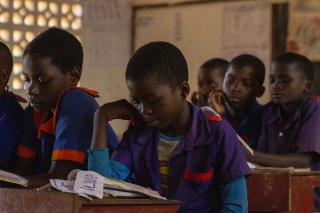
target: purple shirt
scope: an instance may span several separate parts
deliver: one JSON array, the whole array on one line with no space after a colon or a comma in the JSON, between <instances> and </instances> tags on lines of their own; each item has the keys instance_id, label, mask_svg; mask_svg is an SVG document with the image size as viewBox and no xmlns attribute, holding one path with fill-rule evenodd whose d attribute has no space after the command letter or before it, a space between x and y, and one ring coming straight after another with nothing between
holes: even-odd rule
<instances>
[{"instance_id":1,"label":"purple shirt","mask_svg":"<svg viewBox=\"0 0 320 213\"><path fill-rule=\"evenodd\" d=\"M180 211L184 211L189 210L205 212L217 212L221 207L219 191L219 187L239 178L251 173L247 163L239 141L232 127L225 120L217 121L209 121L206 113L202 111L197 106L190 104L193 115L193 120L189 131L177 146L169 161L169 187L168 192L165 196L171 199L176 199L182 202ZM157 131L150 128L140 129L129 125L128 131L126 131L118 148L113 154L111 159L121 163L134 172L137 184L156 190L162 195L158 157L157 142Z\"/></svg>"},{"instance_id":2,"label":"purple shirt","mask_svg":"<svg viewBox=\"0 0 320 213\"><path fill-rule=\"evenodd\" d=\"M310 152L317 153L317 155L313 160L311 166L310 165L311 170L320 170L320 102L313 96L308 96L301 102L292 118L289 122L283 123L280 114L280 106L272 102L266 105L263 110L263 125L262 132L259 139L257 149L259 151L267 153L279 154L294 153L299 153ZM318 200L316 203L318 206L316 211L320 211L320 199L319 194L316 196Z\"/></svg>"}]
</instances>

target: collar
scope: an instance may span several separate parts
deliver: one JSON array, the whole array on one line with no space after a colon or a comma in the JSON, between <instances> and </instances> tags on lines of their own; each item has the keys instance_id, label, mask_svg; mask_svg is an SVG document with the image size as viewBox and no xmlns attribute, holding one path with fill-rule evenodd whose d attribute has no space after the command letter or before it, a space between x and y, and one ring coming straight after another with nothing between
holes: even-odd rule
<instances>
[{"instance_id":1,"label":"collar","mask_svg":"<svg viewBox=\"0 0 320 213\"><path fill-rule=\"evenodd\" d=\"M60 94L55 108L52 115L52 112L43 113L39 113L34 111L34 119L36 124L38 132L38 138L39 140L42 136L42 132L45 132L51 134L55 134L55 129L57 122L58 107L62 96L67 90L74 89L79 89L84 91L96 97L98 94L98 92L93 90L92 90L82 87L70 86L72 87L65 88ZM41 122L39 121L42 120ZM40 122L40 126L39 124Z\"/></svg>"}]
</instances>

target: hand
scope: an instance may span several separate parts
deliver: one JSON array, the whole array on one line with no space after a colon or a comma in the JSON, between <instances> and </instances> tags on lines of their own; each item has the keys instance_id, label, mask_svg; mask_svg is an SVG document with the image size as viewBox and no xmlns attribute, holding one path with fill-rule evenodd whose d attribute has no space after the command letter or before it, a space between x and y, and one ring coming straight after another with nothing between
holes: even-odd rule
<instances>
[{"instance_id":1,"label":"hand","mask_svg":"<svg viewBox=\"0 0 320 213\"><path fill-rule=\"evenodd\" d=\"M226 101L225 100L223 93L223 91L219 90L214 91L210 92L209 101L208 99L209 106L213 108L218 114L222 116L225 111L225 110L224 106Z\"/></svg>"},{"instance_id":2,"label":"hand","mask_svg":"<svg viewBox=\"0 0 320 213\"><path fill-rule=\"evenodd\" d=\"M194 91L191 96L191 102L196 105L198 105L199 101L198 95L199 97L199 92L198 91Z\"/></svg>"},{"instance_id":3,"label":"hand","mask_svg":"<svg viewBox=\"0 0 320 213\"><path fill-rule=\"evenodd\" d=\"M135 126L142 126L143 124L142 116L136 108L126 100L122 99L114 102L107 103L103 105L98 109L99 111L99 115L103 117L105 117L106 121L110 121L114 119L131 120L132 124Z\"/></svg>"}]
</instances>

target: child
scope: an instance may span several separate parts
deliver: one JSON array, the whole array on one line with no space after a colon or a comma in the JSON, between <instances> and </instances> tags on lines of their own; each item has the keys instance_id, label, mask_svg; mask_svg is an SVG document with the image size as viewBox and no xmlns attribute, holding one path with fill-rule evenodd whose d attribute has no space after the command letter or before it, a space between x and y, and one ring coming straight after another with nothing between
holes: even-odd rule
<instances>
[{"instance_id":1,"label":"child","mask_svg":"<svg viewBox=\"0 0 320 213\"><path fill-rule=\"evenodd\" d=\"M227 122L214 115L208 115L198 107L185 101L190 90L188 82L188 70L186 61L180 50L170 43L164 42L151 42L139 48L129 61L126 71L126 82L135 107L125 100L121 100L103 105L95 113L94 131L91 148L89 152L89 169L100 173L106 176L124 180L132 171L135 175L136 183L155 190L170 199L176 199L182 202L180 212L186 211L215 212L222 211L247 212L247 201L245 175L250 174L241 146L234 131ZM107 145L105 138L105 123L114 119L132 119L132 124L124 134L123 138L117 149L109 159L108 149L104 149Z\"/></svg>"},{"instance_id":2,"label":"child","mask_svg":"<svg viewBox=\"0 0 320 213\"><path fill-rule=\"evenodd\" d=\"M284 53L276 58L271 65L270 78L270 90L272 97L272 101L263 108L263 125L262 132L257 145L257 151L254 152L254 156L247 155L248 161L264 166L279 167L287 167L304 168L309 167L313 170L320 170L320 103L315 97L310 95L313 83L313 65L307 58L301 55L293 53ZM316 188L315 204L315 211L320 212L319 188Z\"/></svg>"},{"instance_id":3,"label":"child","mask_svg":"<svg viewBox=\"0 0 320 213\"><path fill-rule=\"evenodd\" d=\"M10 50L4 43L0 42L0 169L8 169L13 164L15 155L16 148L24 130L24 124L25 120L23 108L19 103L19 101L26 102L23 98L19 97L8 91L8 87L7 85L12 71L13 65L13 60L12 55Z\"/></svg>"},{"instance_id":4,"label":"child","mask_svg":"<svg viewBox=\"0 0 320 213\"><path fill-rule=\"evenodd\" d=\"M223 114L224 110L223 103L224 105L224 99L222 89L223 82L224 78L229 62L223 59L218 58L214 58L205 62L200 68L198 72L198 91L193 92L191 100L195 104L201 107L209 105L209 98L211 93L212 100L212 104L215 104L214 107L218 114Z\"/></svg>"},{"instance_id":5,"label":"child","mask_svg":"<svg viewBox=\"0 0 320 213\"><path fill-rule=\"evenodd\" d=\"M23 54L23 73L25 80L25 84L29 100L29 105L26 110L31 131L30 135L18 146L18 153L17 172L24 175L33 175L26 178L29 180L28 187L32 188L47 184L50 178L66 179L70 171L77 168L81 168L85 163L86 153L90 146L92 136L94 112L98 108L98 104L95 99L97 92L89 89L77 87L79 81L82 73L83 51L81 44L73 35L61 29L52 27L46 30L40 34L28 44ZM113 136L112 140L117 140L111 127L108 132ZM112 143L115 141L107 141Z\"/></svg>"},{"instance_id":6,"label":"child","mask_svg":"<svg viewBox=\"0 0 320 213\"><path fill-rule=\"evenodd\" d=\"M263 85L265 74L265 67L262 61L258 58L249 54L242 54L232 59L226 73L223 85L223 91L226 99L225 112L222 117L226 119L231 125L242 139L254 148L257 140L260 134L261 118L261 110L262 106L255 99L262 96L265 90Z\"/></svg>"}]
</instances>

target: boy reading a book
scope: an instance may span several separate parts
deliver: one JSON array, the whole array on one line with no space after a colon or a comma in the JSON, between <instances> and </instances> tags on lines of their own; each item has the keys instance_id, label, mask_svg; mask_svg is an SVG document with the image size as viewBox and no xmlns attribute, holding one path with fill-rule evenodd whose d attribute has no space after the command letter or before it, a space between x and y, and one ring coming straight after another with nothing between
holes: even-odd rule
<instances>
[{"instance_id":1,"label":"boy reading a book","mask_svg":"<svg viewBox=\"0 0 320 213\"><path fill-rule=\"evenodd\" d=\"M12 71L13 65L13 60L11 52L7 45L1 42L0 43L0 169L9 169L14 162L15 155L17 146L22 136L24 130L24 126L25 118L23 109L19 102L27 102L21 97L16 95L9 91L7 85Z\"/></svg>"},{"instance_id":2,"label":"boy reading a book","mask_svg":"<svg viewBox=\"0 0 320 213\"><path fill-rule=\"evenodd\" d=\"M98 104L95 99L97 92L89 89L77 87L79 81L82 73L83 51L81 44L75 36L68 32L58 28L52 27L41 33L28 44L23 54L23 73L25 80L25 84L29 100L29 105L26 110L30 131L30 135L18 145L18 161L15 170L18 174L26 175L29 182L28 187L37 187L49 183L49 179L66 179L71 170L82 168L85 164L86 154L87 150L90 146L92 134L94 112L98 108ZM117 140L111 127L108 132L111 138L108 142L112 143Z\"/></svg>"},{"instance_id":3,"label":"boy reading a book","mask_svg":"<svg viewBox=\"0 0 320 213\"><path fill-rule=\"evenodd\" d=\"M227 211L240 212L248 212L245 176L250 174L241 146L234 131L230 125L219 117L214 115L208 115L197 106L189 103L186 99L190 91L188 80L188 72L187 63L181 51L172 44L160 41L146 44L137 50L128 63L126 71L126 83L132 98L134 106L124 99L106 104L100 107L95 114L94 132L91 147L89 151L89 169L109 177L124 180L133 172L138 185L145 186L157 191L162 195L170 199L176 199L182 201L180 212L188 211L209 212ZM132 123L124 134L121 142L109 161L105 128L106 123L114 119L131 119Z\"/></svg>"},{"instance_id":4,"label":"boy reading a book","mask_svg":"<svg viewBox=\"0 0 320 213\"><path fill-rule=\"evenodd\" d=\"M315 97L310 94L312 88L314 75L314 69L312 63L304 56L297 54L288 52L277 57L272 63L269 77L270 81L269 87L272 97L272 102L268 103L263 109L263 122L262 131L257 146L257 151L254 151L254 155L246 154L248 161L262 166L279 167L287 167L304 168L309 167L313 170L320 170L320 103ZM319 188L316 188L315 201L315 211L320 212Z\"/></svg>"}]
</instances>

